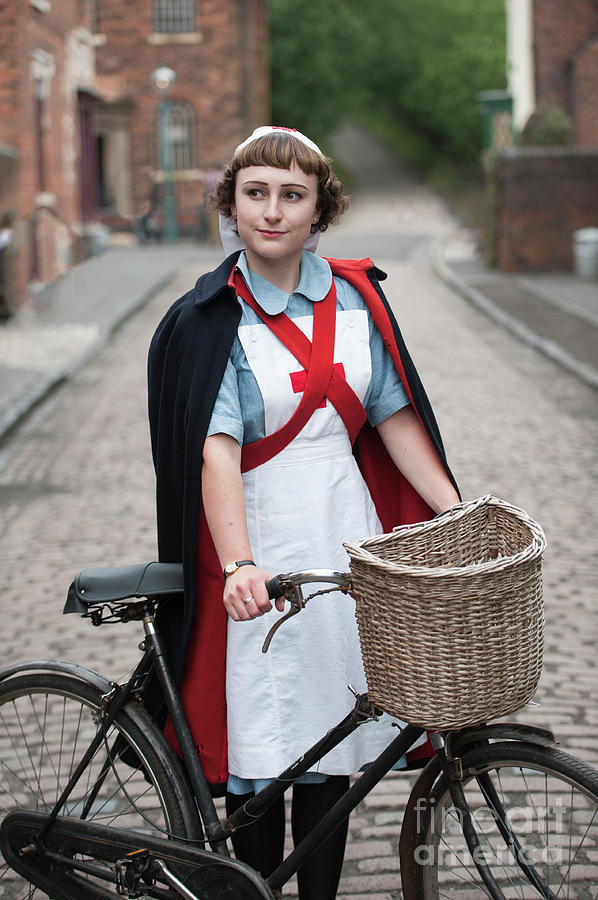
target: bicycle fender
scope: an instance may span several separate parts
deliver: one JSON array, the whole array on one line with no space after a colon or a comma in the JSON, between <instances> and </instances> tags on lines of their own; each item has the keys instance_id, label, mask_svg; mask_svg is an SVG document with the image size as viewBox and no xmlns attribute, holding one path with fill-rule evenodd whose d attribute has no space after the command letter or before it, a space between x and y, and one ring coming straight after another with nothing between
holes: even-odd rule
<instances>
[{"instance_id":1,"label":"bicycle fender","mask_svg":"<svg viewBox=\"0 0 598 900\"><path fill-rule=\"evenodd\" d=\"M14 664L0 670L0 681L4 681L17 674L40 672L55 672L77 678L103 693L107 692L111 687L110 681L95 671L76 663L63 660L39 659Z\"/></svg>"},{"instance_id":2,"label":"bicycle fender","mask_svg":"<svg viewBox=\"0 0 598 900\"><path fill-rule=\"evenodd\" d=\"M422 814L427 804L427 799L434 785L442 770L438 757L434 756L421 771L413 787L405 807L401 828L399 842L399 853L401 880L404 900L418 900L415 872L415 865L417 842L419 837Z\"/></svg>"},{"instance_id":3,"label":"bicycle fender","mask_svg":"<svg viewBox=\"0 0 598 900\"><path fill-rule=\"evenodd\" d=\"M449 760L461 754L473 745L490 740L508 740L524 742L543 747L552 747L559 743L551 731L536 726L532 726L522 723L506 723L476 726L457 732L450 732L446 738L446 753Z\"/></svg>"}]
</instances>

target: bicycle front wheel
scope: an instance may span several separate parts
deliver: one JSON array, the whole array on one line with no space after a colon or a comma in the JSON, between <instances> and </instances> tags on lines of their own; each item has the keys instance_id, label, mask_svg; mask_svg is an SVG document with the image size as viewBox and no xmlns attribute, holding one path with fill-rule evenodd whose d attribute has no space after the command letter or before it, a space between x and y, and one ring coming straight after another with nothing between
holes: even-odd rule
<instances>
[{"instance_id":1,"label":"bicycle front wheel","mask_svg":"<svg viewBox=\"0 0 598 900\"><path fill-rule=\"evenodd\" d=\"M462 757L463 789L486 862L505 897L571 900L596 900L598 879L598 772L561 751L513 742L502 742L473 750ZM445 898L457 900L491 896L483 882L463 836L460 813L453 805L446 780L441 775L429 796L427 808L418 817L418 838L415 856L418 896L430 900Z\"/></svg>"},{"instance_id":2,"label":"bicycle front wheel","mask_svg":"<svg viewBox=\"0 0 598 900\"><path fill-rule=\"evenodd\" d=\"M71 775L100 727L102 710L101 691L82 681L61 672L26 674L0 683L0 820L10 811L19 808L40 811L51 810L57 802ZM177 762L148 718L145 729L139 716L128 712L126 704L108 730L105 739L60 811L61 815L152 834L186 836L193 820L186 798L189 792ZM54 894L32 886L6 865L0 856L0 897L4 900L20 900ZM131 750L136 755L140 768L132 768L123 758L131 759ZM85 896L84 885L80 887L73 895L78 898ZM61 879L57 869L52 880Z\"/></svg>"}]
</instances>

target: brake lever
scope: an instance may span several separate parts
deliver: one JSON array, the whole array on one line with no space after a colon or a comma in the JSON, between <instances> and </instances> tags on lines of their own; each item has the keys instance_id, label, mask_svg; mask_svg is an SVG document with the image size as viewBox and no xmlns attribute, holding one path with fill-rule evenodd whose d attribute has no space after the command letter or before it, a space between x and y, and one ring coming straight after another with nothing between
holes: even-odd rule
<instances>
[{"instance_id":1,"label":"brake lever","mask_svg":"<svg viewBox=\"0 0 598 900\"><path fill-rule=\"evenodd\" d=\"M291 609L281 618L275 623L269 631L264 641L262 648L262 653L266 653L268 650L274 635L280 626L289 619L300 612L305 606L307 601L304 599L301 588L297 586L292 589L292 594L285 592L286 599L290 601L291 605Z\"/></svg>"}]
</instances>

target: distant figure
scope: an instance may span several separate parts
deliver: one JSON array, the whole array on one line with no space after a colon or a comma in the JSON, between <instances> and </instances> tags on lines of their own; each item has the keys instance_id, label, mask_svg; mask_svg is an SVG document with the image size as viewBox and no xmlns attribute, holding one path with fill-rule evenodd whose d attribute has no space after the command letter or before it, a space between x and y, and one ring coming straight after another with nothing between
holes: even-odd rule
<instances>
[{"instance_id":1,"label":"distant figure","mask_svg":"<svg viewBox=\"0 0 598 900\"><path fill-rule=\"evenodd\" d=\"M14 211L9 211L2 214L0 218L0 318L7 318L10 314L10 279L9 250L13 242L14 233L13 226L15 215Z\"/></svg>"},{"instance_id":2,"label":"distant figure","mask_svg":"<svg viewBox=\"0 0 598 900\"><path fill-rule=\"evenodd\" d=\"M156 208L149 203L146 209L137 220L135 227L137 238L140 244L144 244L152 241L158 242L162 240L162 233L160 227Z\"/></svg>"}]
</instances>

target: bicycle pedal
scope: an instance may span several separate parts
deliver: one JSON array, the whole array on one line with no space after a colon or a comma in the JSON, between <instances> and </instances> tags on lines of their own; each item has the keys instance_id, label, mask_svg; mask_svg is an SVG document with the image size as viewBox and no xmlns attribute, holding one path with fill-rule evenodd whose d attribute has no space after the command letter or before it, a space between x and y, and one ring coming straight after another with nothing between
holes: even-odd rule
<instances>
[{"instance_id":1,"label":"bicycle pedal","mask_svg":"<svg viewBox=\"0 0 598 900\"><path fill-rule=\"evenodd\" d=\"M150 852L143 848L130 853L115 863L116 885L118 895L133 898L142 898L145 894L145 887L155 885L155 864Z\"/></svg>"}]
</instances>

